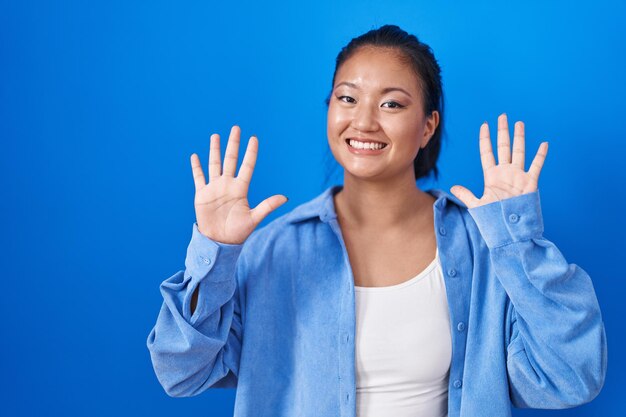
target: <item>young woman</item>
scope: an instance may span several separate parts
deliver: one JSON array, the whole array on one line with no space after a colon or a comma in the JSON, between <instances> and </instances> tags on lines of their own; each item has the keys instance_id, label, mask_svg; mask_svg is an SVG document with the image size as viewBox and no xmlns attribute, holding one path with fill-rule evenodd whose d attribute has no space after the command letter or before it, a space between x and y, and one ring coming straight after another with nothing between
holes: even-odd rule
<instances>
[{"instance_id":1,"label":"young woman","mask_svg":"<svg viewBox=\"0 0 626 417\"><path fill-rule=\"evenodd\" d=\"M606 339L601 314L590 277L577 264L569 264L553 243L544 238L537 180L549 147L543 142L526 172L523 122L515 123L512 149L506 114L498 118L496 164L487 123L481 125L479 144L485 187L480 199L458 184L448 192L437 189L422 191L415 180L437 171L443 116L443 99L439 67L429 47L396 26L387 25L355 38L339 53L328 104L327 139L333 155L344 170L344 181L255 231L257 224L288 199L280 194L269 197L251 210L246 197L258 150L258 138L250 137L241 167L235 175L241 131L233 126L221 165L219 135L211 136L207 183L197 154L191 156L197 218L183 269L162 283L163 306L147 341L157 378L170 396L194 396L211 387L237 387L235 416L510 416L510 407L567 408L593 400L603 386L606 369Z\"/></svg>"}]
</instances>

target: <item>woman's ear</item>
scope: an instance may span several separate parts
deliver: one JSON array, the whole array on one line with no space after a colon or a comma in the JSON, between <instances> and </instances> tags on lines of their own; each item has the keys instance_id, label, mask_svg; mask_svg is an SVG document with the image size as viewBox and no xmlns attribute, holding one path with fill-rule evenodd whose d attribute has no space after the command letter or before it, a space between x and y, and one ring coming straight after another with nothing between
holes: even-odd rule
<instances>
[{"instance_id":1,"label":"woman's ear","mask_svg":"<svg viewBox=\"0 0 626 417\"><path fill-rule=\"evenodd\" d=\"M439 123L439 115L438 111L432 111L431 115L427 119L421 146L420 147L421 149L425 148L430 140L434 134Z\"/></svg>"}]
</instances>

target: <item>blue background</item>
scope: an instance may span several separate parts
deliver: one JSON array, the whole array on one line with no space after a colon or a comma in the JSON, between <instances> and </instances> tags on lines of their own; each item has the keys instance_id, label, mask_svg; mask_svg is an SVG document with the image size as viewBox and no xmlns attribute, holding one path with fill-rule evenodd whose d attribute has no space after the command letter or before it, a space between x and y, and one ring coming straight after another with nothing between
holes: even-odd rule
<instances>
[{"instance_id":1,"label":"blue background","mask_svg":"<svg viewBox=\"0 0 626 417\"><path fill-rule=\"evenodd\" d=\"M442 67L446 101L447 131L439 164L442 174L438 182L419 185L446 189L458 183L482 194L482 173L478 150L478 128L486 119L493 130L500 112L526 123L527 153L533 156L542 140L551 144L540 182L546 237L556 243L569 262L582 266L592 277L606 325L609 345L609 369L604 389L592 403L565 411L514 411L517 416L593 416L625 413L619 390L626 346L623 329L624 263L624 127L626 8L623 2L531 2L321 1L293 4L184 2L41 2L1 0L0 7L0 177L2 193L2 289L0 414L11 416L58 415L72 416L151 415L231 416L236 391L216 389L188 399L170 399L156 381L145 342L161 306L159 283L181 269L195 218L189 154L197 152L206 165L211 132L226 134L233 123L242 126L244 144L252 133L259 136L260 151L249 197L253 206L272 194L286 194L291 200L264 220L263 225L342 180L341 167L333 166L326 140L325 97L329 93L335 55L351 38L385 23L396 23L431 46Z\"/></svg>"}]
</instances>

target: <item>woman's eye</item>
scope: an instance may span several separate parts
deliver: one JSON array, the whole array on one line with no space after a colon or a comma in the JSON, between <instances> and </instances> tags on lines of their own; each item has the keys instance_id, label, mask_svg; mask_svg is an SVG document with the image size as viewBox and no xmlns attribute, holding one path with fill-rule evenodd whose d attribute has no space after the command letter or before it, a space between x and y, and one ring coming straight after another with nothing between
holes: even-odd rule
<instances>
[{"instance_id":1,"label":"woman's eye","mask_svg":"<svg viewBox=\"0 0 626 417\"><path fill-rule=\"evenodd\" d=\"M404 106L394 101L390 101L383 103L382 107L395 108L403 108ZM389 106L384 106L387 105Z\"/></svg>"},{"instance_id":2,"label":"woman's eye","mask_svg":"<svg viewBox=\"0 0 626 417\"><path fill-rule=\"evenodd\" d=\"M355 101L352 97L348 96L337 96L338 100L343 101L349 103L354 103Z\"/></svg>"}]
</instances>

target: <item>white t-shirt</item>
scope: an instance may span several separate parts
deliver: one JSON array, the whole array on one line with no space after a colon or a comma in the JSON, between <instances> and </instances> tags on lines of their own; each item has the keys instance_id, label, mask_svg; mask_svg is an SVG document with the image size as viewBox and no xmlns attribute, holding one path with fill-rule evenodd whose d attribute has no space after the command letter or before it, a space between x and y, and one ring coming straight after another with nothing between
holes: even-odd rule
<instances>
[{"instance_id":1,"label":"white t-shirt","mask_svg":"<svg viewBox=\"0 0 626 417\"><path fill-rule=\"evenodd\" d=\"M425 269L412 279L396 285L381 287L355 287L356 307L356 365L357 395L356 400L357 416L362 417L392 416L397 417L426 417L447 416L448 382L452 351L449 315L446 290L437 249L435 258Z\"/></svg>"}]
</instances>

